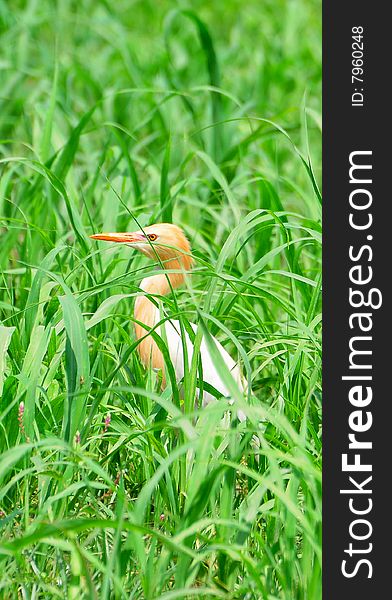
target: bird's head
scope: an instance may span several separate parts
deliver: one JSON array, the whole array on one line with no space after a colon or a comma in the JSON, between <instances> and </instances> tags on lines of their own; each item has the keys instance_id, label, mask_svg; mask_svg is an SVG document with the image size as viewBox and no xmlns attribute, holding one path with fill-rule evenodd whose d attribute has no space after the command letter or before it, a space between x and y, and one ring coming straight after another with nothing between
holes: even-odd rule
<instances>
[{"instance_id":1,"label":"bird's head","mask_svg":"<svg viewBox=\"0 0 392 600\"><path fill-rule=\"evenodd\" d=\"M168 223L158 223L144 228L143 231L128 232L122 233L108 233L96 234L89 236L93 239L126 244L138 250L150 258L156 260L158 256L161 261L168 266L176 268L179 266L186 270L190 270L192 263L191 250L189 242L181 228L175 225ZM174 260L176 261L177 265L167 265Z\"/></svg>"}]
</instances>

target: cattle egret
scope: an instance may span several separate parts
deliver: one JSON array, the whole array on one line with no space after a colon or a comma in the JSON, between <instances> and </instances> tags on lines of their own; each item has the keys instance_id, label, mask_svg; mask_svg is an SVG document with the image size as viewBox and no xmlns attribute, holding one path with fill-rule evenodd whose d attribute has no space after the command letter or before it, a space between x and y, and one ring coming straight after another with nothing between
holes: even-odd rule
<instances>
[{"instance_id":1,"label":"cattle egret","mask_svg":"<svg viewBox=\"0 0 392 600\"><path fill-rule=\"evenodd\" d=\"M173 224L159 223L131 233L103 233L89 236L94 239L126 244L133 247L155 261L159 258L163 269L162 273L147 277L141 282L140 287L146 295L137 296L134 312L136 337L140 340L138 350L142 364L162 371L163 387L165 383L165 366L163 356L152 336L147 334L161 319L160 311L147 295L165 296L185 282L186 275L192 267L192 261L190 244L181 228ZM166 339L170 357L178 382L184 377L184 360L183 345L179 320L165 320L164 336ZM204 381L212 386L224 396L230 395L211 356L207 343L203 338L201 345L200 354ZM239 367L233 359L218 341L212 338L222 358L241 391L244 387ZM189 365L193 355L193 343L186 332L185 335ZM214 400L215 396L204 390L203 395L203 406ZM239 410L238 415L241 421L245 420L245 415ZM161 327L156 330L162 336ZM191 324L195 332L197 325Z\"/></svg>"}]
</instances>

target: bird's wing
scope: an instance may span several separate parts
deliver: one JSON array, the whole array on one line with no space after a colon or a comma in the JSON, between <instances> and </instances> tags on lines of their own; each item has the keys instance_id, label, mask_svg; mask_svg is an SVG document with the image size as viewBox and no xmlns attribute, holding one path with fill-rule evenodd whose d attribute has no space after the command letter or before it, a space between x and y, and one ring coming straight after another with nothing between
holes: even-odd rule
<instances>
[{"instance_id":1,"label":"bird's wing","mask_svg":"<svg viewBox=\"0 0 392 600\"><path fill-rule=\"evenodd\" d=\"M178 380L182 379L184 375L184 356L180 325L178 320L165 321L165 333L170 356ZM226 397L230 395L210 354L208 346L203 337L201 345L200 352L203 374L203 380L212 386ZM212 338L223 360L241 389L243 389L243 384L239 367L228 353L216 339ZM193 354L193 345L186 331L185 336L188 358L189 365ZM204 390L203 399L203 405L207 404L216 398ZM196 332L197 326L191 323L192 329Z\"/></svg>"}]
</instances>

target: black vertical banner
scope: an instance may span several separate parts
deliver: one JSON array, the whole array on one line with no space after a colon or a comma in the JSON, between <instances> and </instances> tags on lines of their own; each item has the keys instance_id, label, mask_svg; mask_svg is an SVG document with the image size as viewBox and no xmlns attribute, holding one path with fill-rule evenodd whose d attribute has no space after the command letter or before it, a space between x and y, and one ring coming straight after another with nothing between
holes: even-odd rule
<instances>
[{"instance_id":1,"label":"black vertical banner","mask_svg":"<svg viewBox=\"0 0 392 600\"><path fill-rule=\"evenodd\" d=\"M392 597L388 582L391 574L389 545L392 519L391 482L392 459L391 386L392 369L391 332L391 244L392 240L391 193L388 184L391 178L391 120L388 96L390 23L386 14L388 3L325 0L323 4L323 183L324 209L323 301L324 323L323 443L324 449L323 500L323 596L326 600L384 598Z\"/></svg>"}]
</instances>

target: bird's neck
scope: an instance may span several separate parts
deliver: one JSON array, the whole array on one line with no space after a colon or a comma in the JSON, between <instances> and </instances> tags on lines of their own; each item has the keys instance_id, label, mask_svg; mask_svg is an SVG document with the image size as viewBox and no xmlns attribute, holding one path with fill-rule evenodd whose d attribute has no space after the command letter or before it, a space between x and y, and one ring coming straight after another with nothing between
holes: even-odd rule
<instances>
[{"instance_id":1,"label":"bird's neck","mask_svg":"<svg viewBox=\"0 0 392 600\"><path fill-rule=\"evenodd\" d=\"M156 275L143 279L140 286L142 290L148 294L154 294L164 296L170 293L172 289L176 289L184 283L185 279L185 272L179 270L179 266L178 261L174 260L169 262L165 263L165 270ZM171 270L177 270L177 272L167 272Z\"/></svg>"},{"instance_id":2,"label":"bird's neck","mask_svg":"<svg viewBox=\"0 0 392 600\"><path fill-rule=\"evenodd\" d=\"M179 272L170 272L164 271L156 275L143 279L141 283L140 288L144 291L146 295L139 296L136 300L134 313L135 320L140 322L151 328L156 324L158 315L156 304L149 299L147 295L165 296L175 289L182 285L185 279L185 273L179 270L179 264L178 259L164 263L167 270L176 270ZM146 334L146 329L135 323L136 335L138 339Z\"/></svg>"},{"instance_id":3,"label":"bird's neck","mask_svg":"<svg viewBox=\"0 0 392 600\"><path fill-rule=\"evenodd\" d=\"M163 356L152 336L147 333L156 325L160 318L158 310L156 306L149 298L147 294L162 296L168 294L173 289L177 288L184 282L185 276L184 272L169 273L165 271L161 273L144 279L141 283L141 288L147 295L141 295L136 299L134 315L135 317L135 329L136 337L140 342L137 348L142 361L145 366L151 365L155 369L160 370L162 374L162 386L165 387L165 372ZM178 261L175 260L165 264L167 269L179 269Z\"/></svg>"}]
</instances>

